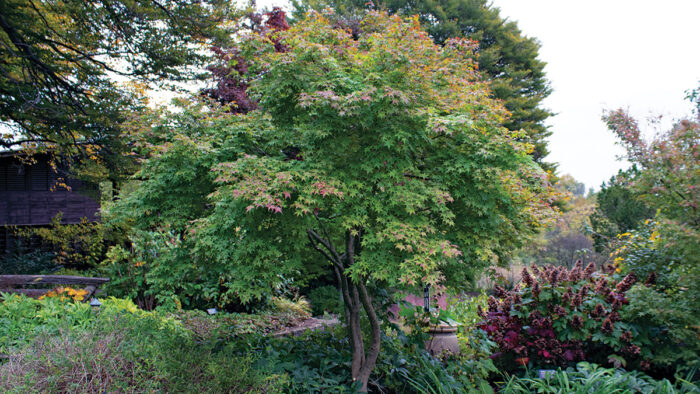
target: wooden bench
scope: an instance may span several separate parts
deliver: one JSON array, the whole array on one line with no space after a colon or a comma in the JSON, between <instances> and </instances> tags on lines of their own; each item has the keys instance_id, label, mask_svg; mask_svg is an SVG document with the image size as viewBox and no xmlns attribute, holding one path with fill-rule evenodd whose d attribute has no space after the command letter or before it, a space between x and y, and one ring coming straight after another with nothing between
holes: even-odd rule
<instances>
[{"instance_id":1,"label":"wooden bench","mask_svg":"<svg viewBox=\"0 0 700 394\"><path fill-rule=\"evenodd\" d=\"M70 276L63 275L0 275L0 293L12 293L23 294L29 297L37 298L52 290L52 288L25 288L25 286L41 285L45 284L56 285L82 285L87 293L84 297L84 300L89 300L96 292L98 287L103 284L110 281L110 278Z\"/></svg>"}]
</instances>

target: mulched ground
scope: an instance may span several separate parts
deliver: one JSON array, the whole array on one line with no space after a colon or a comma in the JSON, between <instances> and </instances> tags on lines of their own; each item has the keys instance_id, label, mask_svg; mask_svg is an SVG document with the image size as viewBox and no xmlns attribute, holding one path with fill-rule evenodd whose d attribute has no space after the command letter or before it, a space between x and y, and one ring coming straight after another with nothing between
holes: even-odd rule
<instances>
[{"instance_id":1,"label":"mulched ground","mask_svg":"<svg viewBox=\"0 0 700 394\"><path fill-rule=\"evenodd\" d=\"M340 321L335 317L331 319L325 319L311 318L304 320L293 326L285 328L281 330L275 331L272 335L276 337L283 336L296 336L300 335L308 330L314 331L319 330L324 330L328 327L332 327L340 324Z\"/></svg>"}]
</instances>

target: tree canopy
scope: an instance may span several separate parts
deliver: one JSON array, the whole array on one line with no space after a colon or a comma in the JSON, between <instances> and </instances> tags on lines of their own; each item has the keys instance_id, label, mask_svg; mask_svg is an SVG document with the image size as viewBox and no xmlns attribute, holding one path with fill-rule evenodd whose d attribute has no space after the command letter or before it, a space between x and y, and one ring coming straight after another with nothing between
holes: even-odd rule
<instances>
[{"instance_id":1,"label":"tree canopy","mask_svg":"<svg viewBox=\"0 0 700 394\"><path fill-rule=\"evenodd\" d=\"M333 8L339 15L349 19L344 25L351 28L355 23L351 20L360 17L364 9L371 7L406 16L418 15L421 24L436 43L443 44L451 38L463 37L479 42L475 55L478 60L478 68L491 83L490 88L494 97L503 101L507 109L511 114L504 124L509 130L516 131L522 129L526 131L528 141L534 144L533 157L543 168L551 170L555 168L554 164L543 162L548 153L546 138L551 134L544 122L553 114L542 106L542 102L551 92L544 70L546 64L538 58L539 44L535 39L524 36L516 24L501 17L498 9L489 4L488 0L379 0L372 2L361 0L303 0L295 2L298 18L309 8L320 11L327 7Z\"/></svg>"},{"instance_id":2,"label":"tree canopy","mask_svg":"<svg viewBox=\"0 0 700 394\"><path fill-rule=\"evenodd\" d=\"M0 140L0 146L5 149L16 149L33 147L58 149L66 157L91 158L113 171L124 165L119 155L124 151L125 142L121 137L120 125L143 106L143 89L149 84L162 87L167 82L191 80L195 75L197 66L207 58L199 51L205 43L227 38L220 26L233 10L226 0L179 0L157 1L69 0L60 2L39 0L10 0L0 3L0 110L0 120L4 127Z\"/></svg>"},{"instance_id":3,"label":"tree canopy","mask_svg":"<svg viewBox=\"0 0 700 394\"><path fill-rule=\"evenodd\" d=\"M658 135L651 141L644 140L641 130L636 120L625 111L620 109L606 113L603 119L619 139L619 143L626 149L626 158L640 168L637 174L631 181L632 190L636 192L641 200L647 203L650 207L658 209L666 217L684 224L696 230L700 229L700 215L698 206L700 202L700 190L697 186L700 182L700 167L698 163L698 143L700 139L700 123L693 119L682 119L666 132Z\"/></svg>"}]
</instances>

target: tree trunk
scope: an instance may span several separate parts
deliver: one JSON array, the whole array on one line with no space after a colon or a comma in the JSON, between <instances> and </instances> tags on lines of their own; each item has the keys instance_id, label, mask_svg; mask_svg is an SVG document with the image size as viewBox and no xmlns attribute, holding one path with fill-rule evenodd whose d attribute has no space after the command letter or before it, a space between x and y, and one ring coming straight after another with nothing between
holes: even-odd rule
<instances>
[{"instance_id":1,"label":"tree trunk","mask_svg":"<svg viewBox=\"0 0 700 394\"><path fill-rule=\"evenodd\" d=\"M361 392L367 392L369 379L374 368L379 354L381 341L381 328L379 320L366 287L367 277L354 282L347 274L346 269L353 265L358 251L359 242L361 235L361 230L355 231L355 236L350 230L345 233L345 252L341 254L337 253L326 231L322 228L324 236L323 237L313 230L306 231L313 246L333 264L333 268L343 300L348 332L351 341L352 351L351 373L353 381L361 381ZM369 347L366 352L361 325L361 314L363 310L371 326Z\"/></svg>"},{"instance_id":2,"label":"tree trunk","mask_svg":"<svg viewBox=\"0 0 700 394\"><path fill-rule=\"evenodd\" d=\"M358 286L360 290L360 297L366 314L369 320L371 329L370 336L370 346L361 369L357 377L362 383L362 391L366 392L370 375L376 364L380 349L381 341L381 326L364 283L359 283Z\"/></svg>"},{"instance_id":3,"label":"tree trunk","mask_svg":"<svg viewBox=\"0 0 700 394\"><path fill-rule=\"evenodd\" d=\"M349 302L346 302L346 318L352 346L352 377L353 381L359 380L362 385L362 392L366 392L368 387L369 377L376 364L380 348L381 334L381 330L380 323L366 289L366 285L363 280L356 284L349 278L345 277L343 280L351 290L349 293ZM366 351L361 325L361 312L363 309L370 323L371 331L370 336L369 349Z\"/></svg>"}]
</instances>

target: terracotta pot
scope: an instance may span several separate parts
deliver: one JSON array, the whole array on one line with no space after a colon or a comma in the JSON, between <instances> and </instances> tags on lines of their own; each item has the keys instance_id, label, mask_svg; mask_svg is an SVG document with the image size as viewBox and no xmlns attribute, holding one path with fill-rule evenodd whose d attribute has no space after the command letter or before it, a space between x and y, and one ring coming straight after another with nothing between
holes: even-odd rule
<instances>
[{"instance_id":1,"label":"terracotta pot","mask_svg":"<svg viewBox=\"0 0 700 394\"><path fill-rule=\"evenodd\" d=\"M441 324L436 326L432 326L428 331L431 337L427 342L426 340L425 348L433 355L440 355L444 352L448 352L454 354L459 354L460 350L457 335L457 327L445 324Z\"/></svg>"}]
</instances>

